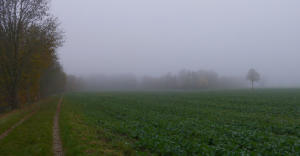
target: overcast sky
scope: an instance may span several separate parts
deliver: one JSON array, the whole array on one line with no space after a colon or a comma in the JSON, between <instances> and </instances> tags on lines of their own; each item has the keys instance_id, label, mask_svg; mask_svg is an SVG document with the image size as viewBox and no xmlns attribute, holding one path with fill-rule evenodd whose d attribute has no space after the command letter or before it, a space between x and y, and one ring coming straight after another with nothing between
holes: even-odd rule
<instances>
[{"instance_id":1,"label":"overcast sky","mask_svg":"<svg viewBox=\"0 0 300 156\"><path fill-rule=\"evenodd\" d=\"M176 72L182 69L190 69L194 70L201 69L213 70L222 75L244 76L251 67L255 68L271 83L275 85L280 83L285 85L300 84L300 0L295 0L52 0L52 13L59 18L66 37L65 45L59 49L60 58L66 72L70 74L87 75L94 73L104 73L108 74L125 73L158 75L168 72Z\"/></svg>"}]
</instances>

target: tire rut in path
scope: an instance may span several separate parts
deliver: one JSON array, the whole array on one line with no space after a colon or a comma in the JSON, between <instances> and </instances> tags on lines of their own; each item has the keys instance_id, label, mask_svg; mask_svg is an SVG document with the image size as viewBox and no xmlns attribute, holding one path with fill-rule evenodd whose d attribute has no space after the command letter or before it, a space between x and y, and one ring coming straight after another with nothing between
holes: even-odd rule
<instances>
[{"instance_id":1,"label":"tire rut in path","mask_svg":"<svg viewBox=\"0 0 300 156\"><path fill-rule=\"evenodd\" d=\"M0 135L0 140L1 140L7 136L10 132L20 125L25 121L31 117L35 112L36 111L33 111L31 112L24 117L19 121L11 127L5 131L5 132Z\"/></svg>"},{"instance_id":2,"label":"tire rut in path","mask_svg":"<svg viewBox=\"0 0 300 156\"><path fill-rule=\"evenodd\" d=\"M64 154L62 146L62 144L59 133L59 116L61 107L62 99L63 101L63 96L62 96L59 101L54 118L53 131L53 150L54 156L63 156Z\"/></svg>"}]
</instances>

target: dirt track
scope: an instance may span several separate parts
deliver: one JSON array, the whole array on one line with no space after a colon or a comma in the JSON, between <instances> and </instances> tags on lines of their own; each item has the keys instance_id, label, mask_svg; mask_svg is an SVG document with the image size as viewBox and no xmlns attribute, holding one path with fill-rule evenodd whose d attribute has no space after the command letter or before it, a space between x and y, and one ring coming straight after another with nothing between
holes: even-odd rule
<instances>
[{"instance_id":1,"label":"dirt track","mask_svg":"<svg viewBox=\"0 0 300 156\"><path fill-rule=\"evenodd\" d=\"M59 133L59 117L61 106L61 104L63 100L63 96L62 96L58 103L56 112L54 117L53 132L53 152L55 156L63 156L64 154L62 146L62 144Z\"/></svg>"}]
</instances>

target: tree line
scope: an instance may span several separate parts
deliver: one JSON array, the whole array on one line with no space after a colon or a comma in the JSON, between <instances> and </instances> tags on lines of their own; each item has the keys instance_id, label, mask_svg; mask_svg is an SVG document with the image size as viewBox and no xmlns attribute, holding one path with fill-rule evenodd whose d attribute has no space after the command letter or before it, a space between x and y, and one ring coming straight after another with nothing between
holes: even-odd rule
<instances>
[{"instance_id":1,"label":"tree line","mask_svg":"<svg viewBox=\"0 0 300 156\"><path fill-rule=\"evenodd\" d=\"M49 11L49 0L0 0L0 93L1 91L0 101L14 109L18 107L22 104L35 101L42 97L61 92L64 90L64 85L66 77L57 58L57 48L61 46L63 42L63 34L59 27L58 21Z\"/></svg>"},{"instance_id":2,"label":"tree line","mask_svg":"<svg viewBox=\"0 0 300 156\"><path fill-rule=\"evenodd\" d=\"M243 79L239 78L231 77L226 77L220 76L215 72L214 71L202 70L195 71L191 70L182 70L176 74L168 73L159 77L156 77L146 76L142 78L140 86L143 88L149 89L178 89L183 90L204 89L208 89L229 88L240 88L245 87L245 83Z\"/></svg>"},{"instance_id":3,"label":"tree line","mask_svg":"<svg viewBox=\"0 0 300 156\"><path fill-rule=\"evenodd\" d=\"M247 86L246 80L243 78L229 77L219 76L216 72L212 71L202 70L195 71L189 70L182 70L177 73L169 73L159 76L146 76L138 77L132 74L105 75L103 74L95 75L88 77L81 78L76 76L68 77L68 79L66 87L68 91L87 91L110 90L191 90L204 89L239 88L243 88Z\"/></svg>"}]
</instances>

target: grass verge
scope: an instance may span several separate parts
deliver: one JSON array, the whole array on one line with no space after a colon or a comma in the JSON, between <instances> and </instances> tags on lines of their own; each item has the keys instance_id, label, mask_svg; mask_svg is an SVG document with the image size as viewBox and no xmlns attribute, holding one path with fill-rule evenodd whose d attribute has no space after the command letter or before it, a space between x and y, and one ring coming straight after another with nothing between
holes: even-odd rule
<instances>
[{"instance_id":1,"label":"grass verge","mask_svg":"<svg viewBox=\"0 0 300 156\"><path fill-rule=\"evenodd\" d=\"M60 128L61 132L60 132L63 144L65 155L75 156L78 155L150 155L146 153L137 153L131 145L130 140L127 140L122 136L117 135L111 132L96 126L91 123L87 117L83 114L82 109L83 105L69 98L65 98L62 104L60 119Z\"/></svg>"}]
</instances>

